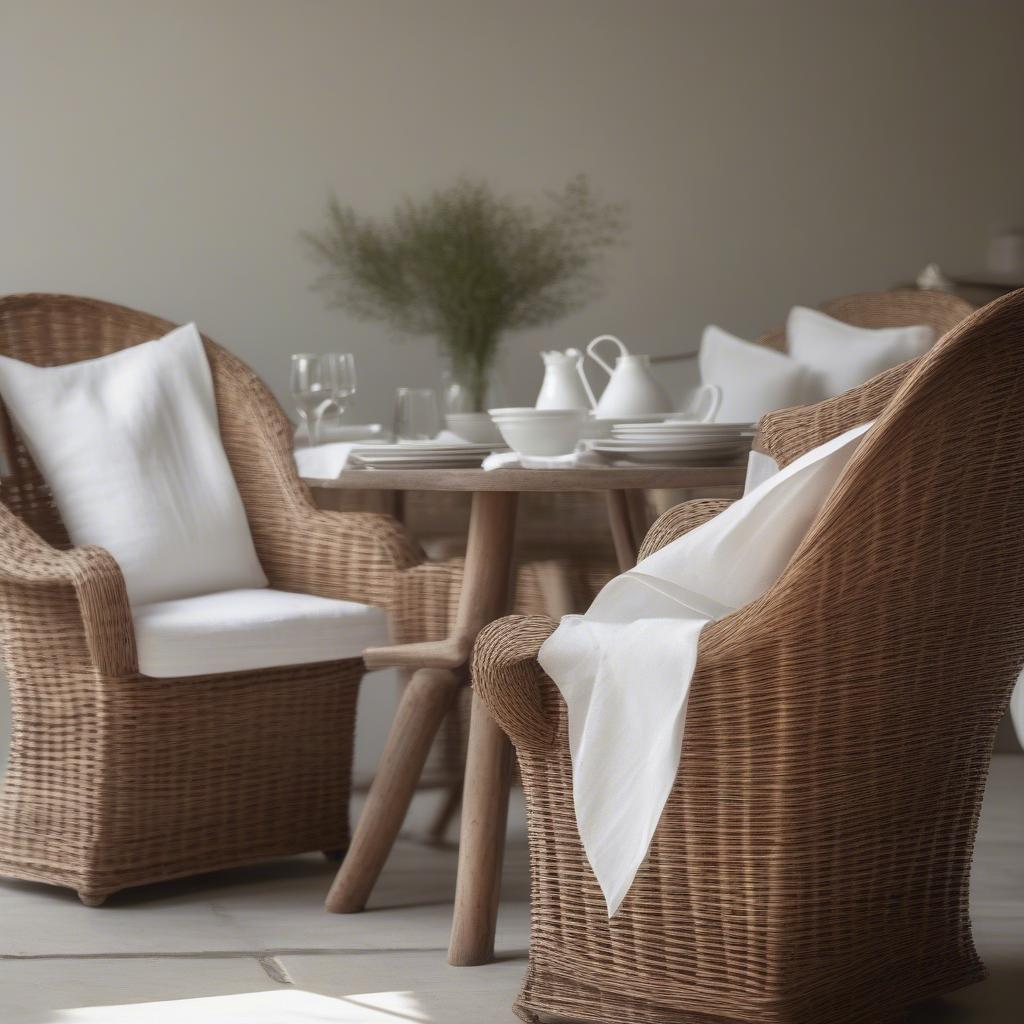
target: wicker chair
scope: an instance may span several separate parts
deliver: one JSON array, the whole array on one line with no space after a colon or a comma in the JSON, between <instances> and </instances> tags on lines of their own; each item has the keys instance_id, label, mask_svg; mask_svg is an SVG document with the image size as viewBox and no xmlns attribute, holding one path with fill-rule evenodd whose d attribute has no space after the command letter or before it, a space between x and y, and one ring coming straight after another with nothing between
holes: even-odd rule
<instances>
[{"instance_id":1,"label":"wicker chair","mask_svg":"<svg viewBox=\"0 0 1024 1024\"><path fill-rule=\"evenodd\" d=\"M554 622L516 616L494 624L478 640L474 664L475 686L516 746L528 803L533 903L529 970L516 1009L525 1020L548 1014L592 1021L790 1024L879 1024L900 1019L910 1004L980 980L986 972L973 947L968 912L968 880L972 846L994 737L1024 653L1024 290L993 303L959 325L927 356L818 406L767 416L766 447L782 464L834 432L873 416L879 419L783 576L762 598L706 628L692 685L680 769L649 854L616 918L610 921L576 832L564 704L535 659ZM697 502L669 512L646 538L647 554L721 510L721 502Z\"/></svg>"},{"instance_id":2,"label":"wicker chair","mask_svg":"<svg viewBox=\"0 0 1024 1024\"><path fill-rule=\"evenodd\" d=\"M5 421L7 469L0 506L0 648L13 702L13 744L0 803L0 875L72 887L89 906L126 887L312 850L342 851L349 840L348 809L356 697L364 666L361 659L169 680L140 676L124 579L110 554L96 547L73 548L44 482ZM420 554L395 522L381 515L316 510L293 465L290 425L264 384L237 359L207 339L223 442L243 499L259 558L272 587L390 607L399 571L416 566ZM24 360L47 366L98 356L165 334L173 325L155 317L106 303L64 296L28 295L0 299L0 351Z\"/></svg>"},{"instance_id":3,"label":"wicker chair","mask_svg":"<svg viewBox=\"0 0 1024 1024\"><path fill-rule=\"evenodd\" d=\"M922 324L932 326L939 338L974 311L974 307L963 299L945 292L910 289L896 289L887 291L856 293L822 303L817 308L825 314L854 326L869 328L887 328ZM786 351L788 347L784 325L768 332L758 338L758 343L780 351Z\"/></svg>"}]
</instances>

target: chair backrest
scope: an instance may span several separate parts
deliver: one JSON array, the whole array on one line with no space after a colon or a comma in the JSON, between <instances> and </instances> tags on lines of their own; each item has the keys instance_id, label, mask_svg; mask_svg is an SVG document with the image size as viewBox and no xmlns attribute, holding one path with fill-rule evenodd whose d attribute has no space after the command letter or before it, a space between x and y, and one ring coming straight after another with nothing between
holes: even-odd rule
<instances>
[{"instance_id":1,"label":"chair backrest","mask_svg":"<svg viewBox=\"0 0 1024 1024\"><path fill-rule=\"evenodd\" d=\"M42 366L58 365L98 357L163 336L177 325L161 318L111 303L87 298L48 294L24 294L0 298L0 354ZM2 491L3 503L50 544L65 548L71 543L48 488L3 409L0 419L0 440L6 465ZM241 412L235 399L239 385L258 387L267 394L258 378L236 358L204 337L211 369L225 448L245 501L246 495L238 464L238 447L228 436L230 426L238 423ZM267 410L269 417L278 408L271 398ZM243 433L237 425L231 434Z\"/></svg>"},{"instance_id":2,"label":"chair backrest","mask_svg":"<svg viewBox=\"0 0 1024 1024\"><path fill-rule=\"evenodd\" d=\"M854 326L866 328L880 328L925 325L933 327L939 339L974 310L972 305L959 297L938 291L910 289L895 289L889 291L867 292L848 295L822 303L816 308L829 316ZM763 334L758 340L759 344L784 352L788 348L785 325Z\"/></svg>"},{"instance_id":3,"label":"chair backrest","mask_svg":"<svg viewBox=\"0 0 1024 1024\"><path fill-rule=\"evenodd\" d=\"M681 770L688 810L715 779L717 806L728 803L730 836L755 837L771 892L796 894L772 909L761 961L783 951L794 962L848 962L849 949L937 949L967 934L970 855L995 734L1024 657L1024 296L1022 290L995 301L959 324L904 375L782 576L760 599L706 628L687 709L687 738ZM792 929L793 900L800 901L801 928Z\"/></svg>"}]
</instances>

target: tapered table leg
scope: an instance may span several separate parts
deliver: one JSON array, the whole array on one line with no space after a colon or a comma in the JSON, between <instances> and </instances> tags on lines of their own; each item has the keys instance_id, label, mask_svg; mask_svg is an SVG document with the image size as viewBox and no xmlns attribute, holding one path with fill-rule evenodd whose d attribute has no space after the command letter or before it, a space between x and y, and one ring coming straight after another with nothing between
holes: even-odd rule
<instances>
[{"instance_id":1,"label":"tapered table leg","mask_svg":"<svg viewBox=\"0 0 1024 1024\"><path fill-rule=\"evenodd\" d=\"M513 757L512 745L474 693L463 802L458 874L448 962L454 966L475 966L493 961Z\"/></svg>"},{"instance_id":2,"label":"tapered table leg","mask_svg":"<svg viewBox=\"0 0 1024 1024\"><path fill-rule=\"evenodd\" d=\"M628 492L624 491L608 490L606 496L609 520L616 556L620 571L624 572L635 567L638 549L632 530Z\"/></svg>"},{"instance_id":3,"label":"tapered table leg","mask_svg":"<svg viewBox=\"0 0 1024 1024\"><path fill-rule=\"evenodd\" d=\"M455 672L437 669L419 669L412 677L404 691L352 842L327 896L325 909L334 913L353 913L363 910L403 822L434 738L459 689L460 679Z\"/></svg>"},{"instance_id":4,"label":"tapered table leg","mask_svg":"<svg viewBox=\"0 0 1024 1024\"><path fill-rule=\"evenodd\" d=\"M453 966L470 966L489 962L493 956L512 762L512 746L475 693L472 706L463 800L458 871L449 961ZM508 612L514 549L514 532L517 495L509 492L479 492L474 494L459 618L466 622L471 614L474 632Z\"/></svg>"}]
</instances>

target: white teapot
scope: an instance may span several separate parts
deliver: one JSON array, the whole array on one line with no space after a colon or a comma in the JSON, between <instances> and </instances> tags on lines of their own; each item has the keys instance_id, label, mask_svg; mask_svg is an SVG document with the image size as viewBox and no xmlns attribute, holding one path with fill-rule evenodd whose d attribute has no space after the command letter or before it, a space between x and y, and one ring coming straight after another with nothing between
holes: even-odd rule
<instances>
[{"instance_id":1,"label":"white teapot","mask_svg":"<svg viewBox=\"0 0 1024 1024\"><path fill-rule=\"evenodd\" d=\"M649 356L632 354L621 340L611 335L603 335L592 339L585 351L610 377L599 401L595 397L587 379L582 358L578 364L577 369L597 418L607 418L667 413L672 410L672 402L668 394L651 373ZM598 345L607 341L614 343L620 351L613 368L594 351Z\"/></svg>"},{"instance_id":2,"label":"white teapot","mask_svg":"<svg viewBox=\"0 0 1024 1024\"><path fill-rule=\"evenodd\" d=\"M584 356L578 349L570 348L563 353L557 350L540 352L545 368L545 375L535 404L537 409L579 409L590 410L593 406L593 399L580 377L580 369Z\"/></svg>"}]
</instances>

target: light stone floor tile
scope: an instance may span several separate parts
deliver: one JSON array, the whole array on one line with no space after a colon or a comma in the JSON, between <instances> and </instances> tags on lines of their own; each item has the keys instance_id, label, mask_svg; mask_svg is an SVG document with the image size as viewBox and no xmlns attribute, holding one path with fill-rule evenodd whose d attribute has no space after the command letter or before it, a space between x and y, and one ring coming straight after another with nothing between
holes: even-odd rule
<instances>
[{"instance_id":1,"label":"light stone floor tile","mask_svg":"<svg viewBox=\"0 0 1024 1024\"><path fill-rule=\"evenodd\" d=\"M212 959L185 958L71 959L16 961L0 961L0 1018L6 1024L50 1024L57 1011L97 1005L141 1003L180 999L184 993L198 997L262 991L277 987L255 958L225 958Z\"/></svg>"},{"instance_id":2,"label":"light stone floor tile","mask_svg":"<svg viewBox=\"0 0 1024 1024\"><path fill-rule=\"evenodd\" d=\"M527 863L521 798L514 804L497 944L501 962L484 968L450 968L445 964L455 875L455 849L428 846L410 837L429 819L435 800L418 800L405 835L386 867L367 912L350 916L327 915L321 904L335 869L316 855L123 893L99 910L82 907L74 895L54 888L0 881L0 1024L420 1024L513 1024L510 1008L523 975L528 938ZM995 760L979 833L972 890L972 910L979 950L992 971L992 980L915 1013L915 1024L1020 1024L1024 1002L1024 757L1010 755Z\"/></svg>"}]
</instances>

